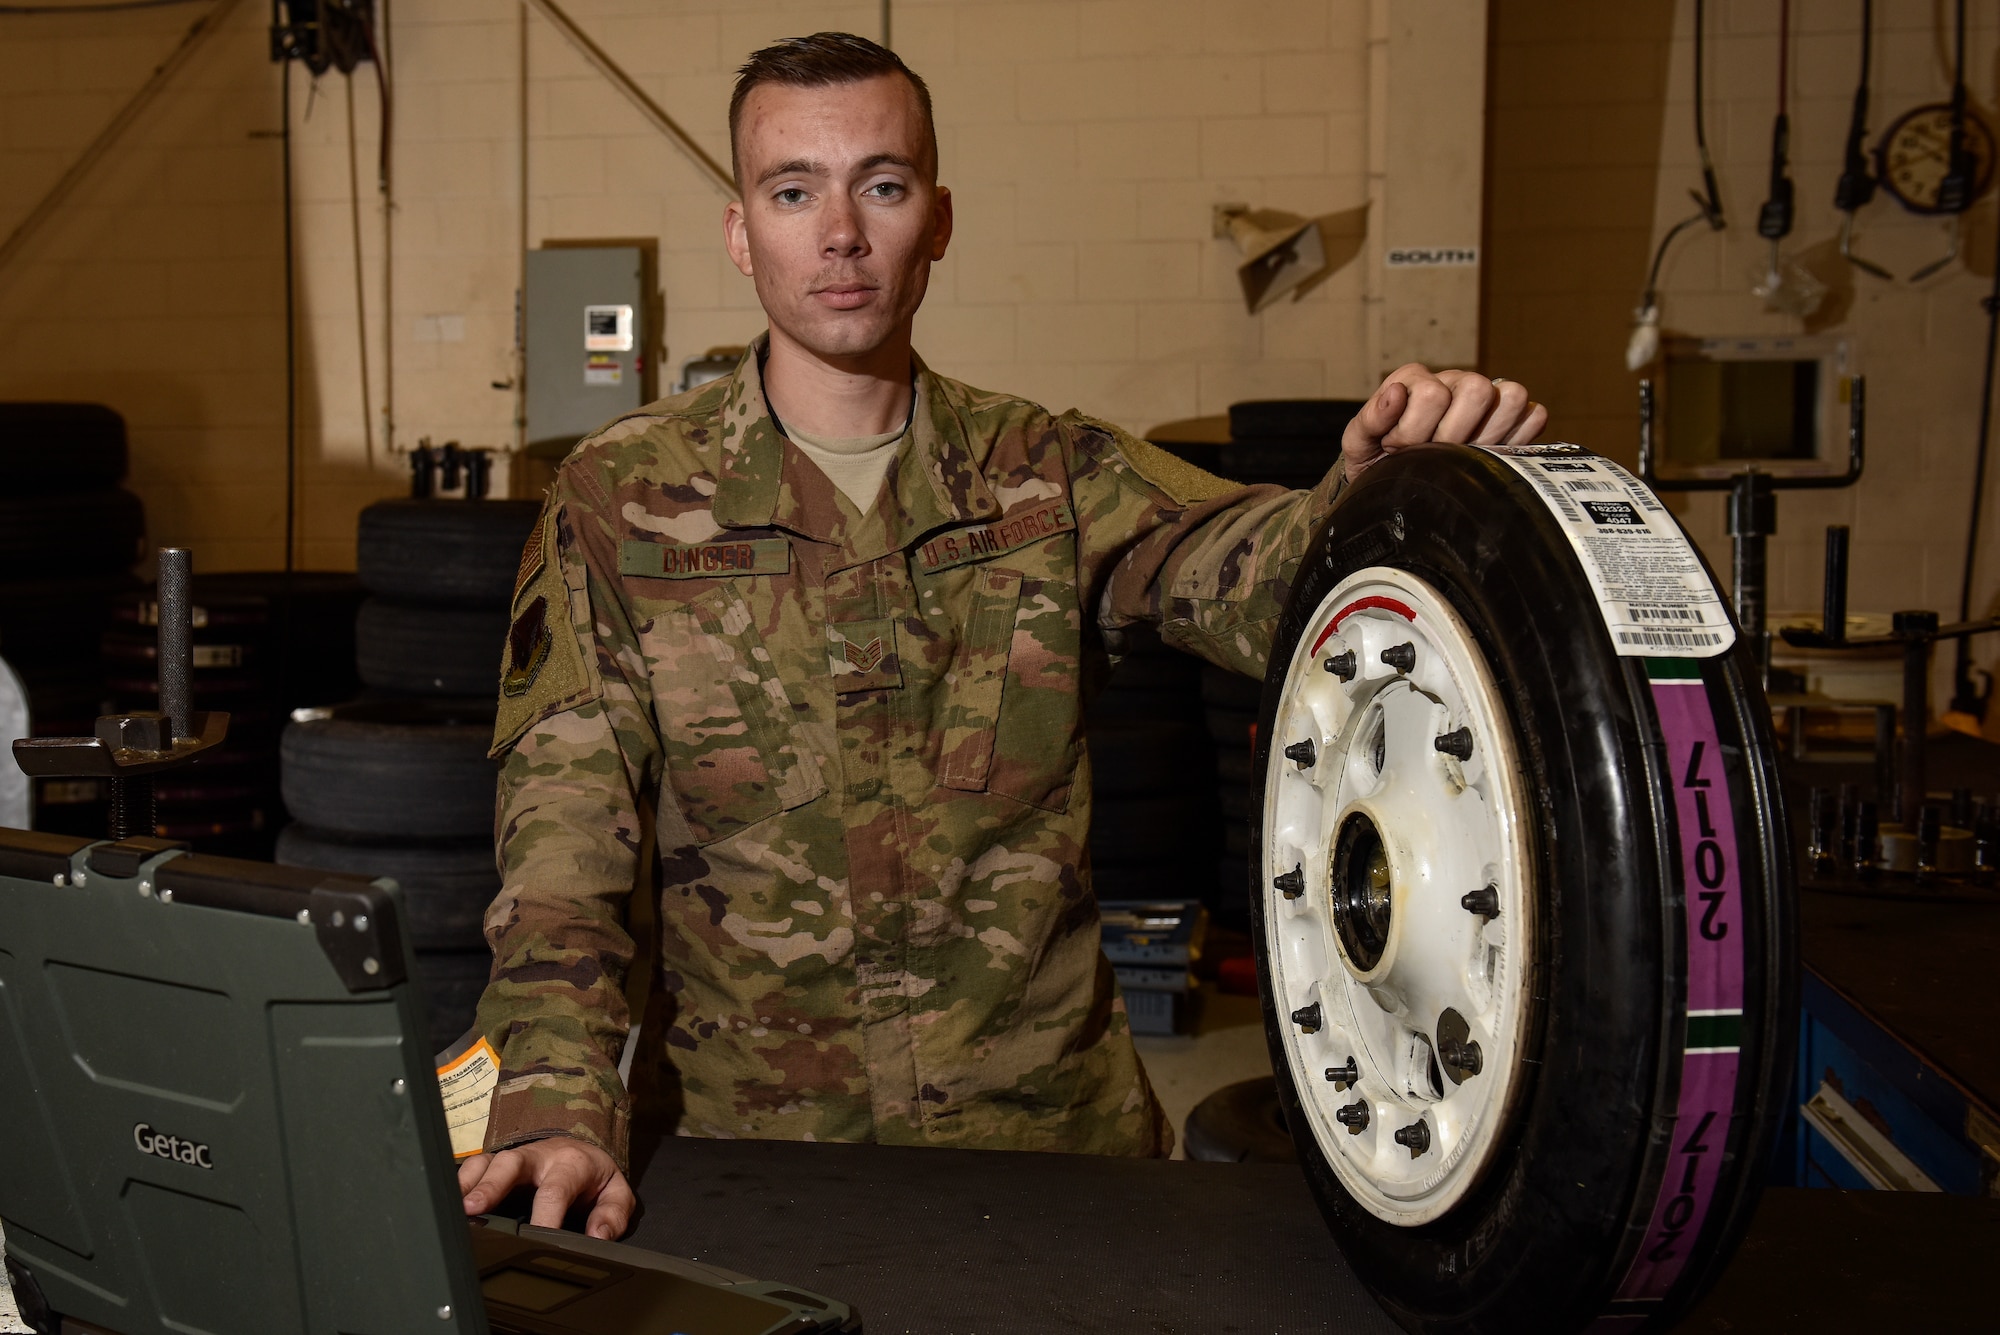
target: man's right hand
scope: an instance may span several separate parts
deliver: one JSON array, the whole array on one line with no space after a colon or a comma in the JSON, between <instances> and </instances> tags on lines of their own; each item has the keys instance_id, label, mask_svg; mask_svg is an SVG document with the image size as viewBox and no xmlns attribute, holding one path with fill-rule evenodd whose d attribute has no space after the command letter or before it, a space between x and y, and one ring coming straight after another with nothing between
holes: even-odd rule
<instances>
[{"instance_id":1,"label":"man's right hand","mask_svg":"<svg viewBox=\"0 0 2000 1335\"><path fill-rule=\"evenodd\" d=\"M1349 423L1343 435L1341 456L1350 482L1372 463L1403 448L1436 441L1481 445L1522 444L1532 441L1547 426L1547 408L1530 400L1526 388L1513 380L1496 381L1476 372L1442 370L1434 373L1419 363L1408 363L1390 374Z\"/></svg>"},{"instance_id":2,"label":"man's right hand","mask_svg":"<svg viewBox=\"0 0 2000 1335\"><path fill-rule=\"evenodd\" d=\"M535 1226L559 1228L573 1204L591 1204L585 1231L591 1237L614 1241L628 1230L637 1199L626 1178L606 1152L581 1140L556 1135L489 1155L483 1153L464 1161L459 1168L459 1182L467 1215L486 1214L518 1187L533 1186L535 1193L529 1222Z\"/></svg>"}]
</instances>

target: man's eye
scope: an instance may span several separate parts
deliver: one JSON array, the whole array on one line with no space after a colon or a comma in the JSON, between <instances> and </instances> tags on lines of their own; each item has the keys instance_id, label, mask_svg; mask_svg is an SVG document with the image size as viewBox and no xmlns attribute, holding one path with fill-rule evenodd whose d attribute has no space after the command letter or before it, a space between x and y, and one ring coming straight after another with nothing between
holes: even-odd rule
<instances>
[{"instance_id":1,"label":"man's eye","mask_svg":"<svg viewBox=\"0 0 2000 1335\"><path fill-rule=\"evenodd\" d=\"M794 205L804 202L807 193L800 188L792 187L783 189L777 192L774 197L777 202L784 205Z\"/></svg>"},{"instance_id":2,"label":"man's eye","mask_svg":"<svg viewBox=\"0 0 2000 1335\"><path fill-rule=\"evenodd\" d=\"M889 181L879 183L871 187L863 193L885 199L901 197L904 192L904 187L898 182Z\"/></svg>"}]
</instances>

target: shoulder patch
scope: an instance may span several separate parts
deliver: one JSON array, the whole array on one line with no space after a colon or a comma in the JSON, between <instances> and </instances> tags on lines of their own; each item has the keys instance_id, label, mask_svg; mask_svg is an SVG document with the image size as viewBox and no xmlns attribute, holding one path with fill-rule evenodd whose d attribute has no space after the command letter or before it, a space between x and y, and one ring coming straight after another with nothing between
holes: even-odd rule
<instances>
[{"instance_id":1,"label":"shoulder patch","mask_svg":"<svg viewBox=\"0 0 2000 1335\"><path fill-rule=\"evenodd\" d=\"M1120 453L1136 473L1177 502L1184 505L1211 499L1244 489L1243 484L1223 479L1177 457L1148 442L1123 435L1115 439Z\"/></svg>"},{"instance_id":2,"label":"shoulder patch","mask_svg":"<svg viewBox=\"0 0 2000 1335\"><path fill-rule=\"evenodd\" d=\"M570 589L558 535L559 508L552 500L525 551L511 613L512 617L502 656L494 739L489 755L498 759L538 722L552 714L588 701L597 693L594 675L588 669L575 623L575 600L585 601L584 622L588 625L586 588Z\"/></svg>"},{"instance_id":3,"label":"shoulder patch","mask_svg":"<svg viewBox=\"0 0 2000 1335\"><path fill-rule=\"evenodd\" d=\"M543 548L546 514L551 505L545 504L543 521L538 523L525 543L512 596L513 604L519 604L523 591L540 572L543 564Z\"/></svg>"}]
</instances>

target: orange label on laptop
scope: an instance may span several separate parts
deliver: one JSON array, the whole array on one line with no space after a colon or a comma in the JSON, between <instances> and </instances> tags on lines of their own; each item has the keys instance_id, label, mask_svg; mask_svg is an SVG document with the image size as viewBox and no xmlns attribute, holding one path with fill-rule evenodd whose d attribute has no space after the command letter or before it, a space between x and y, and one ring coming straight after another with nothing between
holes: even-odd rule
<instances>
[{"instance_id":1,"label":"orange label on laptop","mask_svg":"<svg viewBox=\"0 0 2000 1335\"><path fill-rule=\"evenodd\" d=\"M455 1159L466 1159L481 1152L488 1121L491 1097L498 1084L500 1063L488 1040L482 1036L471 1048L436 1070Z\"/></svg>"}]
</instances>

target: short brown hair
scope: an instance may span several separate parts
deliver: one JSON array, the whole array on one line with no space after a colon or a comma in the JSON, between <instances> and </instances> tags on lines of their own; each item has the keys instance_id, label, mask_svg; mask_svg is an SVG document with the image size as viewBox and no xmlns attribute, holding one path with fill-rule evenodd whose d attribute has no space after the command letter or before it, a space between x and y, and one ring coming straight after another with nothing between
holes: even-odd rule
<instances>
[{"instance_id":1,"label":"short brown hair","mask_svg":"<svg viewBox=\"0 0 2000 1335\"><path fill-rule=\"evenodd\" d=\"M863 37L845 32L819 32L809 36L787 39L754 52L739 70L728 111L732 168L741 186L741 168L737 150L738 127L744 103L752 89L762 84L781 84L796 87L825 87L858 82L887 75L900 75L910 83L918 100L935 178L938 148L929 87L892 51Z\"/></svg>"}]
</instances>

